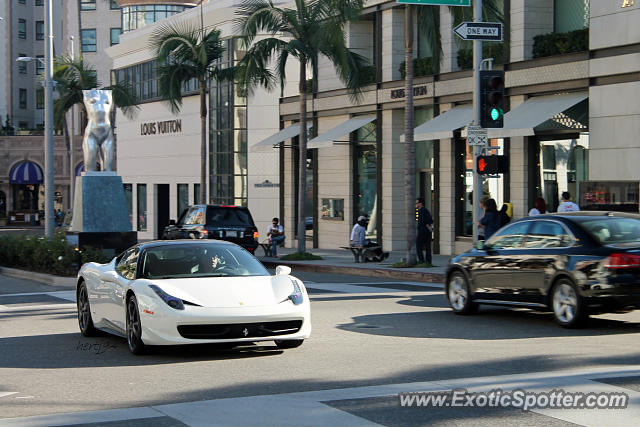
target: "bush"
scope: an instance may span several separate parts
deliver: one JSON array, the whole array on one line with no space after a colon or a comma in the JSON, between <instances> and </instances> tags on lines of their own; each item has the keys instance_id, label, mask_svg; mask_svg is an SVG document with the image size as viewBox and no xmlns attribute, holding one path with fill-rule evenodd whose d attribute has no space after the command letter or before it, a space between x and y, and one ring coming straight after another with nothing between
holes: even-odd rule
<instances>
[{"instance_id":1,"label":"bush","mask_svg":"<svg viewBox=\"0 0 640 427\"><path fill-rule=\"evenodd\" d=\"M302 253L296 252L297 253L292 253L284 256L280 258L281 260L290 261L294 261L315 260L322 260L323 258L319 256L306 252Z\"/></svg>"},{"instance_id":2,"label":"bush","mask_svg":"<svg viewBox=\"0 0 640 427\"><path fill-rule=\"evenodd\" d=\"M82 263L92 261L104 263L111 259L101 249L87 248L77 251L67 243L64 232L57 232L52 240L41 236L30 235L12 236L4 236L0 238L0 265L10 267L63 276L75 276Z\"/></svg>"},{"instance_id":3,"label":"bush","mask_svg":"<svg viewBox=\"0 0 640 427\"><path fill-rule=\"evenodd\" d=\"M414 68L414 77L419 77L423 76L432 75L436 72L433 64L433 60L430 56L425 58L417 58L413 60ZM405 67L406 63L404 60L400 65L399 70L402 78L405 79L406 71Z\"/></svg>"},{"instance_id":4,"label":"bush","mask_svg":"<svg viewBox=\"0 0 640 427\"><path fill-rule=\"evenodd\" d=\"M376 72L377 70L375 65L370 65L372 66L367 66L362 68L360 75L360 80L362 86L366 85L371 84L376 82Z\"/></svg>"},{"instance_id":5,"label":"bush","mask_svg":"<svg viewBox=\"0 0 640 427\"><path fill-rule=\"evenodd\" d=\"M500 43L492 42L490 43L483 43L483 58L494 58L493 64L504 64L505 56L505 43ZM462 48L458 50L457 60L458 66L461 70L473 69L473 52L472 48Z\"/></svg>"},{"instance_id":6,"label":"bush","mask_svg":"<svg viewBox=\"0 0 640 427\"><path fill-rule=\"evenodd\" d=\"M575 52L587 51L589 43L589 28L563 33L556 33L534 36L533 55L534 58L551 56Z\"/></svg>"}]
</instances>

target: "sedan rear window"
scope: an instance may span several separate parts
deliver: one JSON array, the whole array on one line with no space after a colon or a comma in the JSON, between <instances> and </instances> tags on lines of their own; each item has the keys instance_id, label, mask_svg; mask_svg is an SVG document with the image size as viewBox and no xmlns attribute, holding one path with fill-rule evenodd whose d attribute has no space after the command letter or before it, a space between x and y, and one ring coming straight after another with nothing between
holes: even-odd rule
<instances>
[{"instance_id":1,"label":"sedan rear window","mask_svg":"<svg viewBox=\"0 0 640 427\"><path fill-rule=\"evenodd\" d=\"M597 240L602 244L609 244L632 243L640 242L640 220L632 218L609 217L603 216L580 221L580 225L585 229Z\"/></svg>"}]
</instances>

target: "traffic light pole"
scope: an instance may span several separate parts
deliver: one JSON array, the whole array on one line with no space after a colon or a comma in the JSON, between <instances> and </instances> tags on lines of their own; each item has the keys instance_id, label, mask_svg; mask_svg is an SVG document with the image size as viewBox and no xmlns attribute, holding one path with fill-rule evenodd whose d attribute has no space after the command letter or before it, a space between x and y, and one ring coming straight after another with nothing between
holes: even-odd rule
<instances>
[{"instance_id":1,"label":"traffic light pole","mask_svg":"<svg viewBox=\"0 0 640 427\"><path fill-rule=\"evenodd\" d=\"M478 222L481 216L480 205L480 200L482 196L482 180L478 172L478 156L483 155L483 147L477 145L473 147L473 193L472 208L473 230L473 239L474 243L478 241ZM480 71L482 63L482 41L478 40L473 40L473 100L474 122L476 126L480 125L481 106L480 101ZM482 0L475 0L473 5L474 9L473 18L474 22L482 22Z\"/></svg>"}]
</instances>

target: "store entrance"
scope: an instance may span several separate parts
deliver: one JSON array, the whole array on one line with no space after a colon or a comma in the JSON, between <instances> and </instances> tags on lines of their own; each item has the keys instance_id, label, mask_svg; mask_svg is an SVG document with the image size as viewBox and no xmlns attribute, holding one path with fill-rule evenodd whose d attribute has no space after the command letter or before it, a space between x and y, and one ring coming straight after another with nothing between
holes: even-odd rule
<instances>
[{"instance_id":1,"label":"store entrance","mask_svg":"<svg viewBox=\"0 0 640 427\"><path fill-rule=\"evenodd\" d=\"M169 184L157 184L156 187L157 200L156 209L156 228L157 226L156 234L157 238L161 238L165 227L168 225L170 217L170 195L169 197L170 188Z\"/></svg>"}]
</instances>

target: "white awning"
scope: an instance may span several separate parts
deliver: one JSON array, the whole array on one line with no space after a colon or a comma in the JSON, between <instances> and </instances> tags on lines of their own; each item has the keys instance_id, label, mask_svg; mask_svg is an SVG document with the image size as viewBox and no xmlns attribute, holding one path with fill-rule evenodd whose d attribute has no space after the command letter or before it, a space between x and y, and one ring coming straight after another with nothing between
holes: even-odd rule
<instances>
[{"instance_id":1,"label":"white awning","mask_svg":"<svg viewBox=\"0 0 640 427\"><path fill-rule=\"evenodd\" d=\"M295 123L281 130L275 134L261 141L250 147L250 151L269 151L274 148L282 142L288 139L294 138L299 135L300 131L300 127L299 123ZM310 128L312 124L308 124L307 127Z\"/></svg>"},{"instance_id":2,"label":"white awning","mask_svg":"<svg viewBox=\"0 0 640 427\"><path fill-rule=\"evenodd\" d=\"M333 146L334 142L376 119L376 115L372 116L357 116L342 123L328 131L314 138L308 142L307 148L311 149L314 148L321 148Z\"/></svg>"},{"instance_id":3,"label":"white awning","mask_svg":"<svg viewBox=\"0 0 640 427\"><path fill-rule=\"evenodd\" d=\"M473 121L473 111L471 105L464 105L455 107L437 116L414 129L414 140L418 141L429 140L433 140L445 138L453 138L453 131L466 126ZM404 135L400 135L400 141L404 143Z\"/></svg>"},{"instance_id":4,"label":"white awning","mask_svg":"<svg viewBox=\"0 0 640 427\"><path fill-rule=\"evenodd\" d=\"M577 92L568 94L534 97L529 99L504 115L504 127L495 129L491 128L486 131L489 138L500 138L526 136L530 136L535 134L534 128L546 121L572 107L582 101L588 98L588 92Z\"/></svg>"}]
</instances>

